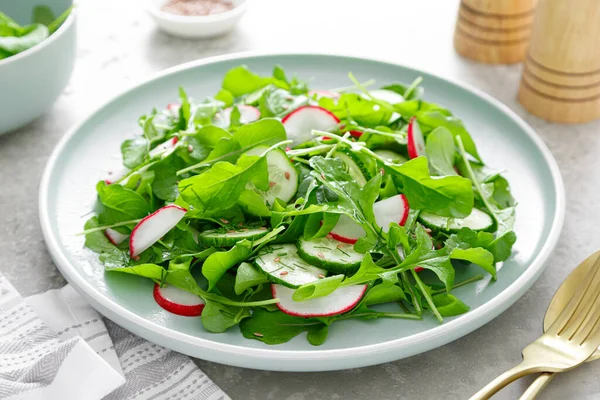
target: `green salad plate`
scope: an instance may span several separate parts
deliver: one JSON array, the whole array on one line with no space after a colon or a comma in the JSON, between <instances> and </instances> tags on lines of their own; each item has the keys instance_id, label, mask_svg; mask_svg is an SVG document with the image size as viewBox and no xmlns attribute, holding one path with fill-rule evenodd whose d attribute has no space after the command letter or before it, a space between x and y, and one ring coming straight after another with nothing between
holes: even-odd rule
<instances>
[{"instance_id":1,"label":"green salad plate","mask_svg":"<svg viewBox=\"0 0 600 400\"><path fill-rule=\"evenodd\" d=\"M66 134L51 155L41 182L39 203L42 230L52 258L67 281L101 313L132 332L160 345L194 357L239 367L283 371L322 371L361 367L401 359L442 346L475 330L499 315L520 298L540 276L560 234L565 212L564 188L558 166L544 143L530 127L505 106L488 95L468 86L396 64L354 57L317 54L238 54L196 61L169 69L115 97ZM183 86L189 95L199 98L217 93L225 71L242 63L258 74L269 75L274 65L280 64L291 74L311 81L311 88L325 89L349 86L348 71L362 81L373 78L380 84L388 82L410 82L422 75L425 100L447 106L465 123L487 165L504 172L518 201L515 230L518 238L510 258L498 266L498 281L493 281L489 275L477 282L457 288L453 293L471 307L471 311L440 323L430 313L421 320L382 319L372 320L344 320L331 325L327 341L319 346L311 346L303 333L285 344L271 345L244 338L236 326L221 334L206 332L199 318L179 316L166 312L153 300L153 281L133 275L106 273L96 254L84 247L84 236L77 236L96 204L95 184L104 177L107 167L119 162L121 141L139 132L138 117L152 110L178 101L178 87ZM457 276L473 272L477 266L464 266Z\"/></svg>"}]
</instances>

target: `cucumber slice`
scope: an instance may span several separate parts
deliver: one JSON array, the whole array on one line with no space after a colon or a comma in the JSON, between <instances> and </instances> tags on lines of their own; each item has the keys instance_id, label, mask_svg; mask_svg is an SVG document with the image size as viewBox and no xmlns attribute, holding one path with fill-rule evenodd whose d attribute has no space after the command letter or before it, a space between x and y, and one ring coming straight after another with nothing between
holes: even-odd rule
<instances>
[{"instance_id":1,"label":"cucumber slice","mask_svg":"<svg viewBox=\"0 0 600 400\"><path fill-rule=\"evenodd\" d=\"M298 188L298 182L299 176L297 171L284 151L280 149L274 149L267 155L267 159L269 180L269 189L266 191L258 191L265 199L268 205L272 207L277 197L286 203L290 201L296 193ZM257 146L246 153L249 155L259 155L269 148L266 146Z\"/></svg>"},{"instance_id":2,"label":"cucumber slice","mask_svg":"<svg viewBox=\"0 0 600 400\"><path fill-rule=\"evenodd\" d=\"M309 240L300 239L297 244L298 248L298 255L307 262L325 269L333 273L351 275L357 271L364 256L354 250L352 244L343 243L334 239L325 237L317 239Z\"/></svg>"},{"instance_id":3,"label":"cucumber slice","mask_svg":"<svg viewBox=\"0 0 600 400\"><path fill-rule=\"evenodd\" d=\"M258 254L254 261L255 265L263 271L271 282L278 283L291 288L297 288L304 284L313 282L325 276L327 272L323 269L311 265L298 256L298 250L295 244L273 245L264 249Z\"/></svg>"},{"instance_id":4,"label":"cucumber slice","mask_svg":"<svg viewBox=\"0 0 600 400\"><path fill-rule=\"evenodd\" d=\"M235 245L239 241L246 239L252 241L261 238L269 232L266 228L258 228L254 229L242 228L243 229L233 230L219 229L206 231L198 235L198 243L205 246L224 247L230 247Z\"/></svg>"},{"instance_id":5,"label":"cucumber slice","mask_svg":"<svg viewBox=\"0 0 600 400\"><path fill-rule=\"evenodd\" d=\"M447 232L458 232L461 228L466 227L476 231L482 231L491 230L494 224L494 222L490 215L478 209L474 208L469 216L463 219L443 217L427 212L421 212L419 216L419 221L424 225L432 229Z\"/></svg>"},{"instance_id":6,"label":"cucumber slice","mask_svg":"<svg viewBox=\"0 0 600 400\"><path fill-rule=\"evenodd\" d=\"M400 164L404 163L408 161L408 159L402 155L387 149L378 149L373 152L385 160L396 164Z\"/></svg>"},{"instance_id":7,"label":"cucumber slice","mask_svg":"<svg viewBox=\"0 0 600 400\"><path fill-rule=\"evenodd\" d=\"M350 150L344 150L336 151L333 156L342 160L347 168L348 173L355 179L360 186L364 186L368 180L372 178L376 172L376 163L372 158L364 156Z\"/></svg>"}]
</instances>

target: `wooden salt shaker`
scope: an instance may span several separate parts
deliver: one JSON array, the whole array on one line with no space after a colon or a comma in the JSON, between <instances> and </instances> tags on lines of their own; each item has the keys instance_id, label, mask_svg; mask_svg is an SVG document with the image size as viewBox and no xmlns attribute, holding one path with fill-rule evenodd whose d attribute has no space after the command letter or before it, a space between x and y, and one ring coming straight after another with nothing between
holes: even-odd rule
<instances>
[{"instance_id":1,"label":"wooden salt shaker","mask_svg":"<svg viewBox=\"0 0 600 400\"><path fill-rule=\"evenodd\" d=\"M524 58L529 42L530 31L535 11L537 0L461 0L455 31L454 46L458 53L464 56L484 63L495 64L507 64L521 62Z\"/></svg>"},{"instance_id":2,"label":"wooden salt shaker","mask_svg":"<svg viewBox=\"0 0 600 400\"><path fill-rule=\"evenodd\" d=\"M518 99L528 111L538 116L551 121L569 123L582 123L600 118L600 0L541 0L537 9L531 37L530 47L527 54Z\"/></svg>"}]
</instances>

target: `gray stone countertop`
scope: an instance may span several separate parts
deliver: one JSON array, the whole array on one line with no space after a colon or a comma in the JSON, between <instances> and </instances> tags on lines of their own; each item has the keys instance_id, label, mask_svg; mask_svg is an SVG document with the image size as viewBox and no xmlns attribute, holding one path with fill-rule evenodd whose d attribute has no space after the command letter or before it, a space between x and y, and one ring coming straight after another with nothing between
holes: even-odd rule
<instances>
[{"instance_id":1,"label":"gray stone countertop","mask_svg":"<svg viewBox=\"0 0 600 400\"><path fill-rule=\"evenodd\" d=\"M45 163L55 144L68 129L117 92L165 68L184 62L226 53L251 50L268 51L310 51L346 53L389 60L466 82L485 91L506 104L535 128L556 157L565 181L567 193L567 210L564 230L542 277L514 306L482 328L452 343L424 354L382 365L336 372L304 373L265 372L226 366L199 360L198 365L234 399L465 399L501 372L520 361L520 350L541 333L541 323L547 304L558 286L579 261L600 247L600 200L600 122L569 126L548 123L526 113L515 99L522 66L487 66L459 58L451 47L458 0L372 0L365 2L354 0L255 0L235 31L223 37L207 40L186 40L168 36L158 31L144 11L142 1L130 0L81 1L78 8L78 58L70 84L51 110L43 117L23 129L0 137L0 269L24 296L63 286L65 282L50 259L39 228L37 208L38 183ZM584 366L558 377L539 398L547 399L600 399L600 362ZM531 380L523 379L501 392L499 399L516 399Z\"/></svg>"}]
</instances>

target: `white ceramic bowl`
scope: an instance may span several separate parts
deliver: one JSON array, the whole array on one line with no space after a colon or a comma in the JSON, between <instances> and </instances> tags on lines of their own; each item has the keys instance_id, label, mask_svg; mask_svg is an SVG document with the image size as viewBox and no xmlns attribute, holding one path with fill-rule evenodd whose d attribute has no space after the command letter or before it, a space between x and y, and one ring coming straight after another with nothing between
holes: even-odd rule
<instances>
[{"instance_id":1,"label":"white ceramic bowl","mask_svg":"<svg viewBox=\"0 0 600 400\"><path fill-rule=\"evenodd\" d=\"M148 11L158 27L167 33L173 35L188 38L205 38L217 36L231 31L245 12L248 6L249 0L229 0L236 6L231 10L217 14L205 16L185 16L177 15L161 11L161 7L165 4L167 0L150 0Z\"/></svg>"},{"instance_id":2,"label":"white ceramic bowl","mask_svg":"<svg viewBox=\"0 0 600 400\"><path fill-rule=\"evenodd\" d=\"M46 112L62 92L70 79L76 56L76 38L75 19L77 11L76 8L56 32L42 42L31 48L16 55L0 60L0 134L14 130L32 121ZM12 17L22 24L29 24L33 6L42 4L51 7L57 16L71 5L72 0L0 0L0 10Z\"/></svg>"}]
</instances>

